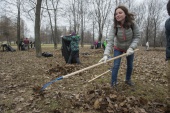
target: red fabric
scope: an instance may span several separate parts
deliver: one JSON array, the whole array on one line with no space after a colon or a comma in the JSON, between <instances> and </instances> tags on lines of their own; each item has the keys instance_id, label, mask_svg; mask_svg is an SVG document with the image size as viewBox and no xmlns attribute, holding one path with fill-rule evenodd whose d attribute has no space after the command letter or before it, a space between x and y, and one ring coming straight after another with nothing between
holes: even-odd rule
<instances>
[{"instance_id":1,"label":"red fabric","mask_svg":"<svg viewBox=\"0 0 170 113\"><path fill-rule=\"evenodd\" d=\"M27 38L25 39L24 40L24 44L29 44L29 40Z\"/></svg>"},{"instance_id":2,"label":"red fabric","mask_svg":"<svg viewBox=\"0 0 170 113\"><path fill-rule=\"evenodd\" d=\"M122 52L126 52L126 51L119 48L115 46L114 45L114 49L118 50Z\"/></svg>"}]
</instances>

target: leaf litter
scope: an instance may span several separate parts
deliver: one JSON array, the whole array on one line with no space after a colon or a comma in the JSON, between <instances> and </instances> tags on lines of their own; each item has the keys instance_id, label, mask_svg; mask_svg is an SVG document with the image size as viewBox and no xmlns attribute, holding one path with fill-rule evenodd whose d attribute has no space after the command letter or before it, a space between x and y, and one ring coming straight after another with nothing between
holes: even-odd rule
<instances>
[{"instance_id":1,"label":"leaf litter","mask_svg":"<svg viewBox=\"0 0 170 113\"><path fill-rule=\"evenodd\" d=\"M133 79L135 83L135 87L129 87L124 84L124 78L126 67L126 59L122 57L122 61L118 77L119 84L118 84L117 88L110 87L110 77L111 73L108 73L97 79L89 83L88 82L89 80L111 68L113 62L110 62L101 66L91 69L85 71L65 79L56 82L51 85L43 92L39 92L43 84L44 84L58 77L63 76L76 71L95 64L102 58L103 54L103 50L99 49L81 48L80 53L80 59L82 63L81 65L73 64L66 64L60 50L53 50L49 48L48 49L44 48L44 50L53 53L53 57L45 58L35 58L35 50L10 52L0 52L0 60L1 64L0 69L1 76L0 77L1 82L0 83L0 99L1 97L0 106L0 112L4 113L9 112L15 112L42 113L107 113L147 113L151 112L158 113L164 113L167 109L167 100L166 102L168 85L165 72L166 67L165 58L165 50L155 49L148 51L144 51L144 48L140 48L140 50L135 53L134 67L133 74Z\"/></svg>"}]
</instances>

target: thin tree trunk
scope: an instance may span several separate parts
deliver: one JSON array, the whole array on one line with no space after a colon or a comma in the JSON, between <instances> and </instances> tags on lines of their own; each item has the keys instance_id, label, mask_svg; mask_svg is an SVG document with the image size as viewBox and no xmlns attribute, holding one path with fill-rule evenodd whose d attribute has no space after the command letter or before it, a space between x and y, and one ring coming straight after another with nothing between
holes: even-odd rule
<instances>
[{"instance_id":1,"label":"thin tree trunk","mask_svg":"<svg viewBox=\"0 0 170 113\"><path fill-rule=\"evenodd\" d=\"M84 24L83 17L83 5L82 0L81 1L81 47L85 46L83 44L84 38L84 34L83 29L84 27L83 22Z\"/></svg>"},{"instance_id":2,"label":"thin tree trunk","mask_svg":"<svg viewBox=\"0 0 170 113\"><path fill-rule=\"evenodd\" d=\"M54 15L54 20L55 24L54 33L54 49L57 49L57 19L56 15L57 17L56 13L56 9L55 8Z\"/></svg>"},{"instance_id":3,"label":"thin tree trunk","mask_svg":"<svg viewBox=\"0 0 170 113\"><path fill-rule=\"evenodd\" d=\"M94 25L95 23L93 19L93 44L91 45L94 45Z\"/></svg>"},{"instance_id":4,"label":"thin tree trunk","mask_svg":"<svg viewBox=\"0 0 170 113\"><path fill-rule=\"evenodd\" d=\"M154 28L155 26L154 31L154 49L156 46L156 32L157 34L156 30L156 26L157 28L156 23L154 18Z\"/></svg>"},{"instance_id":5,"label":"thin tree trunk","mask_svg":"<svg viewBox=\"0 0 170 113\"><path fill-rule=\"evenodd\" d=\"M20 0L18 0L17 3L18 12L17 21L17 49L19 50L20 36Z\"/></svg>"}]
</instances>

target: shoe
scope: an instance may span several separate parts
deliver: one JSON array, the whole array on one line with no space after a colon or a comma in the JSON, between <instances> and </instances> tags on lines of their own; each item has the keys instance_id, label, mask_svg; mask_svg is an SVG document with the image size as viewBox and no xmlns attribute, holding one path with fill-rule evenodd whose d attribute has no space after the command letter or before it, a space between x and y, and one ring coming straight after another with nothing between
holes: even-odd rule
<instances>
[{"instance_id":1,"label":"shoe","mask_svg":"<svg viewBox=\"0 0 170 113\"><path fill-rule=\"evenodd\" d=\"M116 87L118 84L118 82L113 82L111 85L111 87Z\"/></svg>"},{"instance_id":2,"label":"shoe","mask_svg":"<svg viewBox=\"0 0 170 113\"><path fill-rule=\"evenodd\" d=\"M135 84L130 80L126 80L125 83L126 84L130 86L134 86Z\"/></svg>"}]
</instances>

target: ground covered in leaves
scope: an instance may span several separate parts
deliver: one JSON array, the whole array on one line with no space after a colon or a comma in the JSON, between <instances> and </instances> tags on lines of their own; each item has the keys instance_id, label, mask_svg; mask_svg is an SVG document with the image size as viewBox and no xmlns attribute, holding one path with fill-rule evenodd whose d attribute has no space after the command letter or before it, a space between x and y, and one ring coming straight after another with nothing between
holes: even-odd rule
<instances>
[{"instance_id":1,"label":"ground covered in leaves","mask_svg":"<svg viewBox=\"0 0 170 113\"><path fill-rule=\"evenodd\" d=\"M145 49L141 47L140 50L135 53L134 68L132 78L135 84L135 87L130 87L124 84L125 73L126 69L126 59L124 56L122 59L121 66L119 71L118 80L119 84L115 87L110 87L111 71L94 80L92 79L111 69L112 67L112 62L109 62L103 65L100 65L90 69L83 71L79 73L57 81L45 89L43 92L39 93L39 91L44 84L58 77L66 75L93 65L97 64L102 57L103 53L103 49L92 49L88 46L80 49L80 59L82 64L80 65L75 64L71 65L66 64L60 49L55 50L52 48L42 48L42 52L49 52L53 54L53 57L49 57L35 58L35 49L31 49L28 51L4 52L0 51L0 113L164 113L167 109L167 99L168 85L166 75L165 49L161 48L152 49L149 51L145 51ZM92 80L91 82L88 81Z\"/></svg>"}]
</instances>

